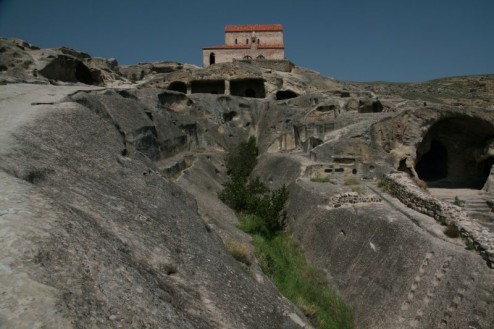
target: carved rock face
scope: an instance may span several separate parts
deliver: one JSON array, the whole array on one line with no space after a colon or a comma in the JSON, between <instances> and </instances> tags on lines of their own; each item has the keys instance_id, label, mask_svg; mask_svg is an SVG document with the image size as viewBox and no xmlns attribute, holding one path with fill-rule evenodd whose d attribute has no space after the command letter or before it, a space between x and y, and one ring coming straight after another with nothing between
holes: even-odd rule
<instances>
[{"instance_id":1,"label":"carved rock face","mask_svg":"<svg viewBox=\"0 0 494 329\"><path fill-rule=\"evenodd\" d=\"M494 158L486 156L482 158L477 156L490 147L487 141L489 137L494 135L494 126L489 122L478 118L458 117L441 120L431 127L423 140L419 145L417 151L416 170L420 178L428 182L429 186L460 187L482 188L489 174Z\"/></svg>"},{"instance_id":2,"label":"carved rock face","mask_svg":"<svg viewBox=\"0 0 494 329\"><path fill-rule=\"evenodd\" d=\"M459 109L451 107L415 109L405 112L388 120L384 120L373 125L372 130L373 139L380 149L391 156L394 168L416 173L418 177L430 183L429 186L482 188L489 174L493 159L490 153L494 133L493 112L476 109Z\"/></svg>"},{"instance_id":3,"label":"carved rock face","mask_svg":"<svg viewBox=\"0 0 494 329\"><path fill-rule=\"evenodd\" d=\"M57 80L67 82L80 82L91 85L97 83L88 67L80 61L70 57L61 55L62 56L57 57L41 70L39 72L44 76L49 79Z\"/></svg>"}]
</instances>

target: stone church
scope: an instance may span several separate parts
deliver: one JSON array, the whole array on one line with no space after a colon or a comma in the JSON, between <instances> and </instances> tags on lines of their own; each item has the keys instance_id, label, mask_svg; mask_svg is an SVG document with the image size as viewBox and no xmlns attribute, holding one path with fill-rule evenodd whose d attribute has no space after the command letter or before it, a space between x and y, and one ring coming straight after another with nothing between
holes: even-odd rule
<instances>
[{"instance_id":1,"label":"stone church","mask_svg":"<svg viewBox=\"0 0 494 329\"><path fill-rule=\"evenodd\" d=\"M285 55L284 53L283 28L282 24L273 24L269 25L229 25L225 27L225 45L207 47L203 48L203 63L204 67L217 63L228 62L235 60L283 60Z\"/></svg>"}]
</instances>

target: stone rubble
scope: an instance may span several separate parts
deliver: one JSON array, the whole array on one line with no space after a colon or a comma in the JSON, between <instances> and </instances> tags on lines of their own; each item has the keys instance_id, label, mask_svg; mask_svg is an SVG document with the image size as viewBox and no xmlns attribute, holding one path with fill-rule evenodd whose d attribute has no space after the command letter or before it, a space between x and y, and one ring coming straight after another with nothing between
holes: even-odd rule
<instances>
[{"instance_id":1,"label":"stone rubble","mask_svg":"<svg viewBox=\"0 0 494 329\"><path fill-rule=\"evenodd\" d=\"M343 193L334 195L330 198L329 203L331 205L335 208L342 207L340 206L350 204L367 203L377 203L382 201L380 198L374 195L361 195L356 192L347 192Z\"/></svg>"},{"instance_id":2,"label":"stone rubble","mask_svg":"<svg viewBox=\"0 0 494 329\"><path fill-rule=\"evenodd\" d=\"M459 207L455 205L447 203L437 199L425 191L419 188L411 178L406 173L392 173L385 176L383 181L388 190L388 192L397 198L408 207L429 216L442 223L449 225L455 225L458 229L463 239L474 244L475 248L486 261L489 268L494 268L494 234L476 220L468 216L468 214Z\"/></svg>"}]
</instances>

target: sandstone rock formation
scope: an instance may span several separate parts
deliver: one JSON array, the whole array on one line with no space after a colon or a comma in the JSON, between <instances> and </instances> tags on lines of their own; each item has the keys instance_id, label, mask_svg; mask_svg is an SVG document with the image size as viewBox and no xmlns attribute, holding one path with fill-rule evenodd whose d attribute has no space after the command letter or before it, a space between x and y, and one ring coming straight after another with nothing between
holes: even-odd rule
<instances>
[{"instance_id":1,"label":"sandstone rock formation","mask_svg":"<svg viewBox=\"0 0 494 329\"><path fill-rule=\"evenodd\" d=\"M117 61L113 59L93 58L88 54L80 52L64 47L53 49L41 49L21 40L0 38L0 72L4 72L3 79L11 83L16 82L42 83L47 82L68 82L72 83L77 82L90 85L103 85L110 82L122 80Z\"/></svg>"},{"instance_id":2,"label":"sandstone rock formation","mask_svg":"<svg viewBox=\"0 0 494 329\"><path fill-rule=\"evenodd\" d=\"M492 143L494 132L491 106L474 107L407 97L397 85L368 85L338 82L297 66L289 73L263 69L240 62L212 65L205 69L169 62L120 67L115 60L96 59L71 49L39 49L22 41L1 39L0 52L0 122L0 177L2 181L0 249L0 327L109 328L310 328L305 315L281 295L257 266L249 236L237 229L237 217L216 197L227 177L223 162L225 153L250 136L256 136L262 156L253 174L274 188L289 185L289 228L313 264L327 272L329 281L353 308L358 328L491 328L494 318L492 225L490 213L479 220L460 210L478 233L452 239L443 233L442 214L428 213L427 205L406 205L377 186L384 175L401 170L407 178L399 191L415 193L414 181L430 187L476 189L479 200L492 200L494 181ZM224 246L232 242L248 246L249 265L237 262ZM424 201L437 199L424 190ZM484 78L486 95L494 92ZM466 250L466 242L478 250ZM316 182L324 176L328 183ZM444 222L459 223L446 217Z\"/></svg>"}]
</instances>

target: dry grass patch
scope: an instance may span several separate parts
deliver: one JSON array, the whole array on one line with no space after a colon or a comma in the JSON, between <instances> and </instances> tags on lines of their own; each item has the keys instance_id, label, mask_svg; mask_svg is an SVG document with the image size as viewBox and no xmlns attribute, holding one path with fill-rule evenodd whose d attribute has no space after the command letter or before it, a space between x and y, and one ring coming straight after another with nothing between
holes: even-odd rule
<instances>
[{"instance_id":1,"label":"dry grass patch","mask_svg":"<svg viewBox=\"0 0 494 329\"><path fill-rule=\"evenodd\" d=\"M252 261L253 253L249 245L249 244L233 240L228 240L225 242L225 246L228 252L238 261L248 266L252 265Z\"/></svg>"}]
</instances>

